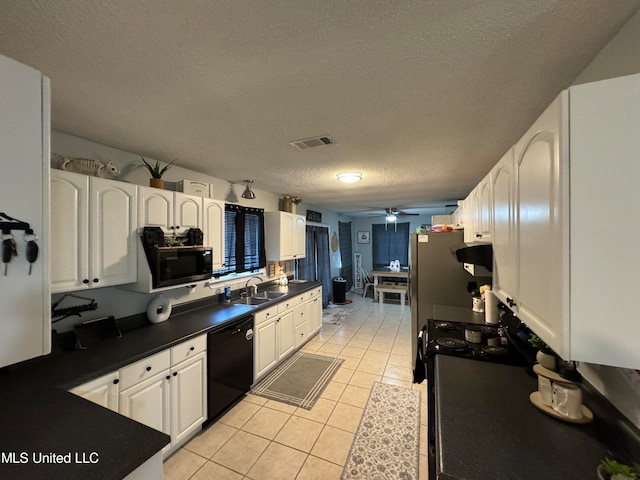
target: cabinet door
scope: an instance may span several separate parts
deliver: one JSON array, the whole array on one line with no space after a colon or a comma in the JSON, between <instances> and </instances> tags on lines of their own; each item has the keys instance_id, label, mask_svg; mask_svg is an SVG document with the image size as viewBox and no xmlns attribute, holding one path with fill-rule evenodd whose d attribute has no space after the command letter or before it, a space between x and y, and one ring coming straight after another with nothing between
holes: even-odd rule
<instances>
[{"instance_id":1,"label":"cabinet door","mask_svg":"<svg viewBox=\"0 0 640 480\"><path fill-rule=\"evenodd\" d=\"M88 191L89 177L83 175L57 170L51 170L51 255L50 259L51 271L51 292L54 293L88 288L89 284L89 252Z\"/></svg>"},{"instance_id":2,"label":"cabinet door","mask_svg":"<svg viewBox=\"0 0 640 480\"><path fill-rule=\"evenodd\" d=\"M478 187L476 186L467 197L464 201L465 208L464 211L465 216L464 237L464 241L468 243L473 242L478 240L479 228L479 202Z\"/></svg>"},{"instance_id":3,"label":"cabinet door","mask_svg":"<svg viewBox=\"0 0 640 480\"><path fill-rule=\"evenodd\" d=\"M292 254L294 258L304 258L306 255L306 220L304 216L294 215L294 228L292 237L294 241L293 250Z\"/></svg>"},{"instance_id":4,"label":"cabinet door","mask_svg":"<svg viewBox=\"0 0 640 480\"><path fill-rule=\"evenodd\" d=\"M202 209L202 197L195 196L177 192L174 193L174 227L178 230L183 231L189 228L197 228L202 229L202 220L203 216Z\"/></svg>"},{"instance_id":5,"label":"cabinet door","mask_svg":"<svg viewBox=\"0 0 640 480\"><path fill-rule=\"evenodd\" d=\"M254 347L254 381L256 380L277 363L278 359L277 328L277 317L255 326Z\"/></svg>"},{"instance_id":6,"label":"cabinet door","mask_svg":"<svg viewBox=\"0 0 640 480\"><path fill-rule=\"evenodd\" d=\"M319 296L315 296L311 301L311 315L310 332L314 333L319 330L322 326L322 298L321 293Z\"/></svg>"},{"instance_id":7,"label":"cabinet door","mask_svg":"<svg viewBox=\"0 0 640 480\"><path fill-rule=\"evenodd\" d=\"M172 449L182 443L195 431L199 430L206 418L206 352L202 352L172 368L171 387L171 397Z\"/></svg>"},{"instance_id":8,"label":"cabinet door","mask_svg":"<svg viewBox=\"0 0 640 480\"><path fill-rule=\"evenodd\" d=\"M136 185L93 177L90 180L90 252L91 271L90 280L92 285L101 287L135 282L137 278L137 239L135 234L137 223L137 190Z\"/></svg>"},{"instance_id":9,"label":"cabinet door","mask_svg":"<svg viewBox=\"0 0 640 480\"><path fill-rule=\"evenodd\" d=\"M129 388L120 393L119 404L119 413L150 427L170 435L170 409L169 405L170 399L170 375L168 370L162 373Z\"/></svg>"},{"instance_id":10,"label":"cabinet door","mask_svg":"<svg viewBox=\"0 0 640 480\"><path fill-rule=\"evenodd\" d=\"M118 372L114 372L73 388L70 392L94 403L109 409L118 413Z\"/></svg>"},{"instance_id":11,"label":"cabinet door","mask_svg":"<svg viewBox=\"0 0 640 480\"><path fill-rule=\"evenodd\" d=\"M566 142L568 95L564 91L545 111L516 145L517 225L516 237L518 244L518 295L516 299L519 318L524 322L554 350L562 356L568 352L564 345L568 338L568 304L565 291L568 286L568 195L568 188L563 188L563 183L568 185L567 168L561 157L561 151L566 153Z\"/></svg>"},{"instance_id":12,"label":"cabinet door","mask_svg":"<svg viewBox=\"0 0 640 480\"><path fill-rule=\"evenodd\" d=\"M205 246L211 247L213 251L213 270L221 269L225 266L224 249L224 242L225 228L224 215L225 209L224 202L203 198L203 215L204 213L203 226L204 240Z\"/></svg>"},{"instance_id":13,"label":"cabinet door","mask_svg":"<svg viewBox=\"0 0 640 480\"><path fill-rule=\"evenodd\" d=\"M293 311L290 311L282 315L277 319L278 327L278 359L282 359L293 351L296 345L295 340L295 327Z\"/></svg>"},{"instance_id":14,"label":"cabinet door","mask_svg":"<svg viewBox=\"0 0 640 480\"><path fill-rule=\"evenodd\" d=\"M173 196L174 192L150 187L138 186L138 228L147 227L160 227L166 230L173 225Z\"/></svg>"},{"instance_id":15,"label":"cabinet door","mask_svg":"<svg viewBox=\"0 0 640 480\"><path fill-rule=\"evenodd\" d=\"M515 203L514 192L515 186L513 149L510 149L492 170L492 183L493 197L492 216L493 220L492 239L494 260L493 279L493 292L502 302L509 303L509 299L517 298L517 256L515 232Z\"/></svg>"},{"instance_id":16,"label":"cabinet door","mask_svg":"<svg viewBox=\"0 0 640 480\"><path fill-rule=\"evenodd\" d=\"M280 222L280 251L282 260L295 258L294 257L295 239L293 233L295 230L295 218L293 214L281 212Z\"/></svg>"},{"instance_id":17,"label":"cabinet door","mask_svg":"<svg viewBox=\"0 0 640 480\"><path fill-rule=\"evenodd\" d=\"M306 341L309 335L309 322L306 321L295 327L295 347L298 348L302 346Z\"/></svg>"},{"instance_id":18,"label":"cabinet door","mask_svg":"<svg viewBox=\"0 0 640 480\"><path fill-rule=\"evenodd\" d=\"M477 235L477 240L484 241L491 241L491 215L492 199L490 174L479 184L478 195L478 230L479 238Z\"/></svg>"}]
</instances>

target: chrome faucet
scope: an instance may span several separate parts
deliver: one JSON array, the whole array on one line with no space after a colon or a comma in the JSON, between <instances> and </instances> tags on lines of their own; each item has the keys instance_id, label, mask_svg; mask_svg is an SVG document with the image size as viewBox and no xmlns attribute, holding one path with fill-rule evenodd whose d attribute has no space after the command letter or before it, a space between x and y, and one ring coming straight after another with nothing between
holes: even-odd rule
<instances>
[{"instance_id":1,"label":"chrome faucet","mask_svg":"<svg viewBox=\"0 0 640 480\"><path fill-rule=\"evenodd\" d=\"M257 294L257 285L252 285L250 291L249 287L249 282L254 279L258 279L258 280L262 281L261 277L257 275L255 275L250 277L247 281L245 285L245 291L248 297L249 296L256 296Z\"/></svg>"}]
</instances>

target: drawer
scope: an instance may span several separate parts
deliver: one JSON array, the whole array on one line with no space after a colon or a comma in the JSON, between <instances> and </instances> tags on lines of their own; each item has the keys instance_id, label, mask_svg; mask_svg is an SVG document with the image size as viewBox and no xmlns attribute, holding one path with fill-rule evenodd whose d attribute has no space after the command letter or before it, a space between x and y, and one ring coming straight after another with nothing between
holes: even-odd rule
<instances>
[{"instance_id":1,"label":"drawer","mask_svg":"<svg viewBox=\"0 0 640 480\"><path fill-rule=\"evenodd\" d=\"M279 306L274 306L269 308L259 311L254 314L254 326L256 327L262 323L266 322L266 321L275 317L279 312Z\"/></svg>"},{"instance_id":2,"label":"drawer","mask_svg":"<svg viewBox=\"0 0 640 480\"><path fill-rule=\"evenodd\" d=\"M322 294L322 287L318 287L312 291L312 297L321 296Z\"/></svg>"},{"instance_id":3,"label":"drawer","mask_svg":"<svg viewBox=\"0 0 640 480\"><path fill-rule=\"evenodd\" d=\"M171 365L174 366L181 362L190 358L201 352L205 352L207 344L207 335L204 334L181 343L171 348Z\"/></svg>"},{"instance_id":4,"label":"drawer","mask_svg":"<svg viewBox=\"0 0 640 480\"><path fill-rule=\"evenodd\" d=\"M171 353L168 349L127 366L120 369L120 387L121 391L142 381L152 377L165 370L170 369Z\"/></svg>"},{"instance_id":5,"label":"drawer","mask_svg":"<svg viewBox=\"0 0 640 480\"><path fill-rule=\"evenodd\" d=\"M311 292L305 292L304 294L298 295L298 296L294 298L294 305L300 304L306 301L311 298Z\"/></svg>"},{"instance_id":6,"label":"drawer","mask_svg":"<svg viewBox=\"0 0 640 480\"><path fill-rule=\"evenodd\" d=\"M277 308L278 314L282 313L288 310L293 308L297 303L296 299L295 298L292 298L281 301L277 306Z\"/></svg>"}]
</instances>

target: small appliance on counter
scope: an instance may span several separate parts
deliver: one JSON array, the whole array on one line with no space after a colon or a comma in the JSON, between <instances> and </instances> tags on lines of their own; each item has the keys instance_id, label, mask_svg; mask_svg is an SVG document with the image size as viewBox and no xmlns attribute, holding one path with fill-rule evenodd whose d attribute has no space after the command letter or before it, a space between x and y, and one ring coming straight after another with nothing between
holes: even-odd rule
<instances>
[{"instance_id":1,"label":"small appliance on counter","mask_svg":"<svg viewBox=\"0 0 640 480\"><path fill-rule=\"evenodd\" d=\"M203 232L198 228L189 228L182 237L175 234L165 235L161 227L144 227L141 236L141 240L147 259L152 278L153 288L158 288L192 283L210 279L212 275L212 249L203 245Z\"/></svg>"}]
</instances>

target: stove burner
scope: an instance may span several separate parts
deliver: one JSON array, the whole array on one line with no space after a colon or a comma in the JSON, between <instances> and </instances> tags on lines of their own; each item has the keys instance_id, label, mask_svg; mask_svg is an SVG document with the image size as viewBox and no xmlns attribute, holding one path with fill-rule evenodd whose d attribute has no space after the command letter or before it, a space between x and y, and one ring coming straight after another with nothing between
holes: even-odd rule
<instances>
[{"instance_id":1,"label":"stove burner","mask_svg":"<svg viewBox=\"0 0 640 480\"><path fill-rule=\"evenodd\" d=\"M447 337L443 337L435 340L436 345L444 349L452 351L459 351L459 352L467 350L470 346L464 341L459 339Z\"/></svg>"},{"instance_id":2,"label":"stove burner","mask_svg":"<svg viewBox=\"0 0 640 480\"><path fill-rule=\"evenodd\" d=\"M454 324L450 322L446 322L442 321L443 322L435 322L435 326L436 330L447 331L453 331L459 329Z\"/></svg>"},{"instance_id":3,"label":"stove burner","mask_svg":"<svg viewBox=\"0 0 640 480\"><path fill-rule=\"evenodd\" d=\"M509 351L505 348L500 346L482 346L480 350L484 355L492 357L505 357L509 355Z\"/></svg>"}]
</instances>

